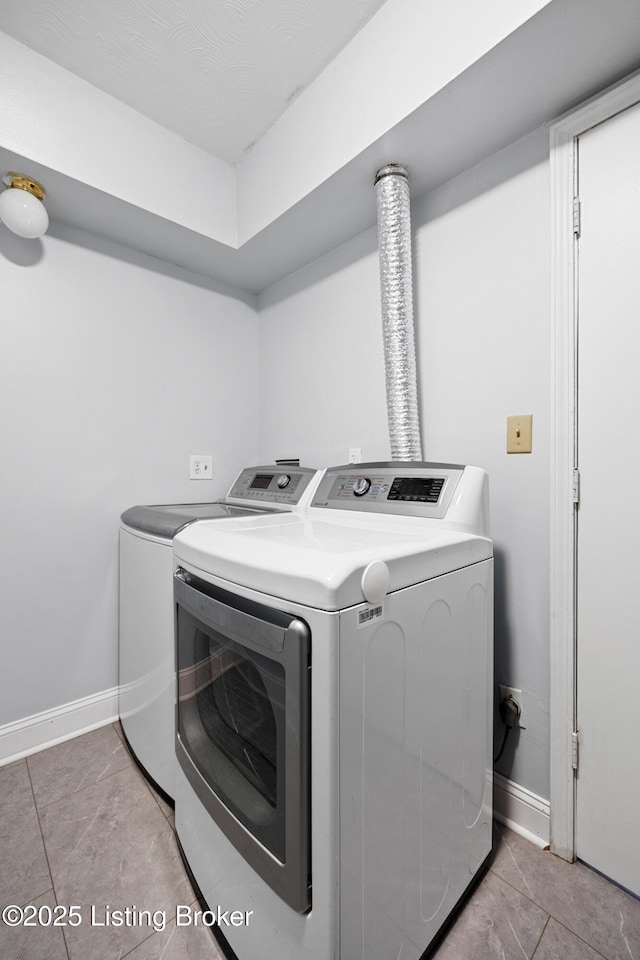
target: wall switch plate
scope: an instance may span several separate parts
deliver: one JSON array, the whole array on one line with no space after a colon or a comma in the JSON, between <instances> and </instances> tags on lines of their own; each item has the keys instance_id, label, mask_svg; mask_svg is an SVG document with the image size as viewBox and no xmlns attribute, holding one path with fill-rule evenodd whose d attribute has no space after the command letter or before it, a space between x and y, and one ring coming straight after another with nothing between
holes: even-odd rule
<instances>
[{"instance_id":1,"label":"wall switch plate","mask_svg":"<svg viewBox=\"0 0 640 960\"><path fill-rule=\"evenodd\" d=\"M507 453L532 453L532 415L527 415L507 416Z\"/></svg>"},{"instance_id":2,"label":"wall switch plate","mask_svg":"<svg viewBox=\"0 0 640 960\"><path fill-rule=\"evenodd\" d=\"M525 728L524 718L525 716L525 712L523 698L523 693L521 689L511 687L503 684L499 684L499 698L500 702L507 697L510 696L517 702L520 708L520 716L516 725L521 728Z\"/></svg>"},{"instance_id":3,"label":"wall switch plate","mask_svg":"<svg viewBox=\"0 0 640 960\"><path fill-rule=\"evenodd\" d=\"M349 448L348 455L348 463L358 463L362 462L362 448Z\"/></svg>"},{"instance_id":4,"label":"wall switch plate","mask_svg":"<svg viewBox=\"0 0 640 960\"><path fill-rule=\"evenodd\" d=\"M190 467L189 478L192 480L204 480L211 479L213 474L212 465L212 455L190 455Z\"/></svg>"}]
</instances>

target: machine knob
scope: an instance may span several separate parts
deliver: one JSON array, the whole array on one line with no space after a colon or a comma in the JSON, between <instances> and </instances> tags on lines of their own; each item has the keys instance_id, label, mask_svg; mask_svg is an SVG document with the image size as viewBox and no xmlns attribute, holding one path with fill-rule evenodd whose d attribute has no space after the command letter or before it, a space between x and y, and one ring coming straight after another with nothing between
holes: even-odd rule
<instances>
[{"instance_id":1,"label":"machine knob","mask_svg":"<svg viewBox=\"0 0 640 960\"><path fill-rule=\"evenodd\" d=\"M370 563L364 571L361 580L361 588L364 599L370 603L375 604L379 604L387 594L390 584L390 576L388 568L384 562L378 560Z\"/></svg>"},{"instance_id":2,"label":"machine knob","mask_svg":"<svg viewBox=\"0 0 640 960\"><path fill-rule=\"evenodd\" d=\"M277 486L282 489L286 488L290 482L291 477L285 474L282 474L277 477Z\"/></svg>"},{"instance_id":3,"label":"machine knob","mask_svg":"<svg viewBox=\"0 0 640 960\"><path fill-rule=\"evenodd\" d=\"M367 493L371 486L371 482L368 478L364 477L358 477L354 482L353 488L353 492L355 496L361 497Z\"/></svg>"}]
</instances>

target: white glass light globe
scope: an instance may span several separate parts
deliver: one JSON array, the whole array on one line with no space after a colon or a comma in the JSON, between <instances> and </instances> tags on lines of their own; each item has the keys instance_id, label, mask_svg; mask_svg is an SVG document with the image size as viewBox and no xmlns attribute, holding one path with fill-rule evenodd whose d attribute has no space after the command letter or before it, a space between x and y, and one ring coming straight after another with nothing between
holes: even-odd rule
<instances>
[{"instance_id":1,"label":"white glass light globe","mask_svg":"<svg viewBox=\"0 0 640 960\"><path fill-rule=\"evenodd\" d=\"M9 188L0 193L0 220L13 232L19 236L26 238L39 238L46 232L49 222L48 215L43 203L36 197L24 189L16 188Z\"/></svg>"}]
</instances>

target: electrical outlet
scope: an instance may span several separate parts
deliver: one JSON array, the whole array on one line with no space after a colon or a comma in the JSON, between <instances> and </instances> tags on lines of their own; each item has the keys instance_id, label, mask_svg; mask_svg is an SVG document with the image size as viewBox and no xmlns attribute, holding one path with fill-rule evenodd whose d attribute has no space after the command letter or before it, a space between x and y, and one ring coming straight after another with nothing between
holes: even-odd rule
<instances>
[{"instance_id":1,"label":"electrical outlet","mask_svg":"<svg viewBox=\"0 0 640 960\"><path fill-rule=\"evenodd\" d=\"M525 711L523 697L523 693L521 689L511 687L503 684L499 684L499 696L500 702L507 697L510 696L517 702L520 708L520 715L516 725L521 728L525 728L526 724L524 723Z\"/></svg>"},{"instance_id":2,"label":"electrical outlet","mask_svg":"<svg viewBox=\"0 0 640 960\"><path fill-rule=\"evenodd\" d=\"M362 448L349 448L348 455L348 463L358 463L362 462Z\"/></svg>"},{"instance_id":3,"label":"electrical outlet","mask_svg":"<svg viewBox=\"0 0 640 960\"><path fill-rule=\"evenodd\" d=\"M190 455L190 467L189 478L192 480L206 480L211 479L213 474L212 465L212 455Z\"/></svg>"}]
</instances>

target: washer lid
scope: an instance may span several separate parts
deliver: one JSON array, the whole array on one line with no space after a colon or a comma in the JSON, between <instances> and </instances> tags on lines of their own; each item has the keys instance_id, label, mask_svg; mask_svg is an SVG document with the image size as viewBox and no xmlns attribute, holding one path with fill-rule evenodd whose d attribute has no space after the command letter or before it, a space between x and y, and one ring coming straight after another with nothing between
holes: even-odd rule
<instances>
[{"instance_id":1,"label":"washer lid","mask_svg":"<svg viewBox=\"0 0 640 960\"><path fill-rule=\"evenodd\" d=\"M148 534L172 540L178 531L198 520L224 519L271 512L268 508L250 507L233 505L220 501L206 503L139 506L132 506L121 515L121 522L128 527Z\"/></svg>"},{"instance_id":2,"label":"washer lid","mask_svg":"<svg viewBox=\"0 0 640 960\"><path fill-rule=\"evenodd\" d=\"M324 610L338 610L366 601L363 592L363 574L372 562L381 561L389 571L389 593L492 557L492 542L487 538L444 529L435 521L406 518L382 519L352 515L339 520L289 517L285 518L266 518L256 525L230 521L215 528L204 521L180 532L173 543L176 560L203 574L210 574L278 598Z\"/></svg>"}]
</instances>

